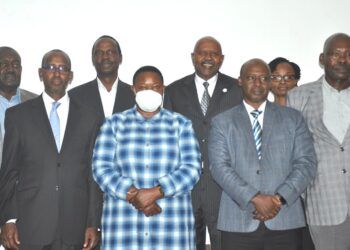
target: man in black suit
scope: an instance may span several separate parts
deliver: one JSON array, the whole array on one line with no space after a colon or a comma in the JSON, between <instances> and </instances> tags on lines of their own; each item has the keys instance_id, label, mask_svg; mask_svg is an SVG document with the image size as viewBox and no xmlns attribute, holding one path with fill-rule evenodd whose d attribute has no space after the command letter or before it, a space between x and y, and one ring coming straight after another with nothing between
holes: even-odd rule
<instances>
[{"instance_id":1,"label":"man in black suit","mask_svg":"<svg viewBox=\"0 0 350 250\"><path fill-rule=\"evenodd\" d=\"M220 250L221 246L220 233L217 229L217 219L221 193L222 192L218 185L213 181L209 170L207 141L211 118L217 114L226 110L240 103L242 99L242 92L235 79L219 72L221 66L224 59L222 52L220 43L213 37L203 37L197 42L191 55L193 64L195 69L195 73L178 80L166 87L164 101L164 107L182 114L192 120L195 132L200 145L202 157L202 174L200 180L192 191L192 200L196 225L196 240L197 250L205 250L206 225L210 235L211 246L213 250Z\"/></svg>"},{"instance_id":2,"label":"man in black suit","mask_svg":"<svg viewBox=\"0 0 350 250\"><path fill-rule=\"evenodd\" d=\"M126 84L118 78L118 72L119 66L122 62L122 53L118 42L113 37L107 36L99 37L94 44L92 50L92 61L97 73L97 78L89 82L75 88L69 91L70 98L73 98L96 111L101 120L117 112L121 112L134 106L135 102L135 97L130 85Z\"/></svg>"},{"instance_id":3,"label":"man in black suit","mask_svg":"<svg viewBox=\"0 0 350 250\"><path fill-rule=\"evenodd\" d=\"M99 126L99 119L89 110L66 94L67 85L72 81L73 75L70 59L67 54L60 50L52 50L43 57L42 66L39 70L39 75L45 86L45 90L41 96L8 109L6 113L5 124L5 134L2 167L0 171L0 220L2 227L2 239L5 247L12 249L35 250L91 249L98 243L98 234L97 230L100 226L100 222L102 202L102 193L92 178L91 163L91 158L96 132Z\"/></svg>"}]
</instances>

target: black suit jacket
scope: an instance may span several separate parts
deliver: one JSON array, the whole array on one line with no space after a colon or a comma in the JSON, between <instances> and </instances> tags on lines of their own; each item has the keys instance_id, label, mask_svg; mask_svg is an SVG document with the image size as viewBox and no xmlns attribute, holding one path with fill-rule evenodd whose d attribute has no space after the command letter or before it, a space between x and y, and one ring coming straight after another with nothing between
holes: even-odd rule
<instances>
[{"instance_id":1,"label":"black suit jacket","mask_svg":"<svg viewBox=\"0 0 350 250\"><path fill-rule=\"evenodd\" d=\"M20 240L23 244L30 244L43 245L51 243L56 235L58 229L64 242L71 244L82 244L86 227L99 227L102 208L102 193L92 177L91 158L96 132L99 125L99 119L85 107L71 99L69 109L68 119L60 153L58 152L48 117L45 108L42 95L34 99L8 109L6 113L5 126L6 130L4 144L2 167L0 171L0 203L2 224L10 219L17 218L17 224Z\"/></svg>"},{"instance_id":2,"label":"black suit jacket","mask_svg":"<svg viewBox=\"0 0 350 250\"><path fill-rule=\"evenodd\" d=\"M185 116L191 120L199 143L202 156L203 172L200 181L208 192L207 199L204 203L208 204L212 208L214 219L217 216L221 191L217 184L213 181L209 172L208 149L208 134L210 126L211 118L216 115L238 104L242 101L242 93L241 88L237 85L237 80L222 73L218 73L218 79L205 116L202 114L195 83L195 74L192 74L176 81L166 87L164 101L164 107L171 110L179 113ZM192 193L192 198L195 211L199 204L201 188L197 184Z\"/></svg>"},{"instance_id":3,"label":"black suit jacket","mask_svg":"<svg viewBox=\"0 0 350 250\"><path fill-rule=\"evenodd\" d=\"M105 118L101 99L98 87L97 79L89 82L82 85L76 87L69 91L70 97L75 99L79 102L87 106L91 109L95 111L101 120ZM124 111L134 106L135 104L135 97L134 93L131 88L131 86L119 80L118 83L116 97L113 110L113 113L120 112Z\"/></svg>"}]
</instances>

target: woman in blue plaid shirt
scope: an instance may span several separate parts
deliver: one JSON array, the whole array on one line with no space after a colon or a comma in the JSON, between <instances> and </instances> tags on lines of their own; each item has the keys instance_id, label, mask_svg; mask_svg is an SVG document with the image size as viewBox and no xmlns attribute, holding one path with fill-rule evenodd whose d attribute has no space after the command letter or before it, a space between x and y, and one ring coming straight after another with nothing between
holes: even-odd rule
<instances>
[{"instance_id":1,"label":"woman in blue plaid shirt","mask_svg":"<svg viewBox=\"0 0 350 250\"><path fill-rule=\"evenodd\" d=\"M146 66L139 69L134 75L132 87L136 95L136 107L116 114L105 120L96 141L93 158L93 176L105 194L102 221L102 246L104 250L110 249L145 250L195 250L195 242L194 220L191 201L190 192L200 177L200 156L198 143L193 130L191 121L179 114L161 108L164 87L162 74L156 67Z\"/></svg>"}]
</instances>

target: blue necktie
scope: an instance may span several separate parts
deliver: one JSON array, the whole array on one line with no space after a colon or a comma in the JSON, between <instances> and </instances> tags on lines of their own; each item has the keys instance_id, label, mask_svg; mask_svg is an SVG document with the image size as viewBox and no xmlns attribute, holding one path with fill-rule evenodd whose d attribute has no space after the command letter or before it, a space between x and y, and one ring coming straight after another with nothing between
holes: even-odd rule
<instances>
[{"instance_id":1,"label":"blue necktie","mask_svg":"<svg viewBox=\"0 0 350 250\"><path fill-rule=\"evenodd\" d=\"M59 108L60 103L58 102L53 102L52 104L52 108L50 114L50 118L49 118L52 130L55 140L58 151L60 151L60 124L59 117L57 111L58 106Z\"/></svg>"},{"instance_id":2,"label":"blue necktie","mask_svg":"<svg viewBox=\"0 0 350 250\"><path fill-rule=\"evenodd\" d=\"M205 90L202 96L201 103L201 107L203 115L206 115L207 109L209 105L210 100L210 96L208 90L209 83L207 82L205 82L203 83Z\"/></svg>"},{"instance_id":3,"label":"blue necktie","mask_svg":"<svg viewBox=\"0 0 350 250\"><path fill-rule=\"evenodd\" d=\"M261 146L262 148L262 129L260 124L258 120L258 117L262 112L263 111L255 110L250 113L254 118L253 123L252 129L253 127L253 133L256 146L256 148L259 160L261 159L262 151Z\"/></svg>"}]
</instances>

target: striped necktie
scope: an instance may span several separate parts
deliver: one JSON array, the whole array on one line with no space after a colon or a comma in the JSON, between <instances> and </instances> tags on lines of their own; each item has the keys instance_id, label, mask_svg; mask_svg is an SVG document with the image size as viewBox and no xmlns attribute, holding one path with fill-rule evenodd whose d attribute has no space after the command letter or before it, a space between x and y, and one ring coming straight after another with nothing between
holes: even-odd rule
<instances>
[{"instance_id":1,"label":"striped necktie","mask_svg":"<svg viewBox=\"0 0 350 250\"><path fill-rule=\"evenodd\" d=\"M256 148L259 160L261 159L262 151L262 129L260 124L258 120L258 117L262 112L263 111L255 110L250 113L254 118L252 127L253 129L253 133L256 146Z\"/></svg>"},{"instance_id":2,"label":"striped necktie","mask_svg":"<svg viewBox=\"0 0 350 250\"><path fill-rule=\"evenodd\" d=\"M58 106L59 108L60 103L58 102L53 102L52 104L52 108L50 113L50 117L49 118L52 130L56 144L58 151L60 151L60 124L59 117L57 111Z\"/></svg>"},{"instance_id":3,"label":"striped necktie","mask_svg":"<svg viewBox=\"0 0 350 250\"><path fill-rule=\"evenodd\" d=\"M208 90L209 83L208 82L204 82L203 84L205 89L203 95L202 94L201 104L201 108L203 115L207 115L206 114L209 104L210 100L210 96Z\"/></svg>"}]
</instances>

